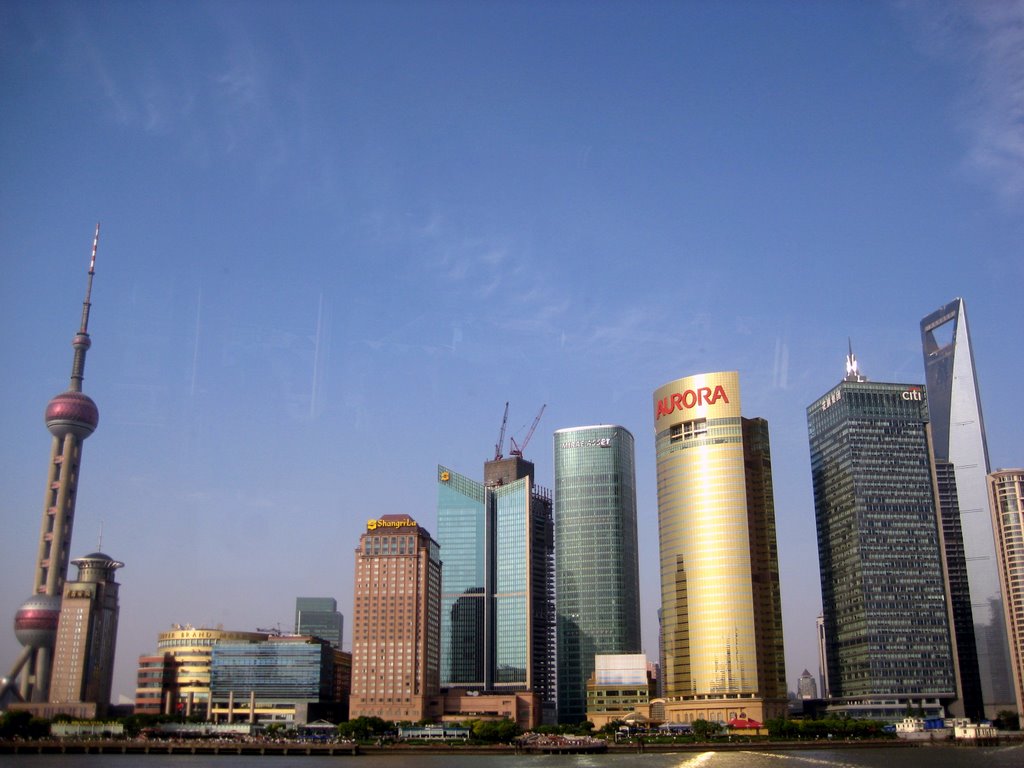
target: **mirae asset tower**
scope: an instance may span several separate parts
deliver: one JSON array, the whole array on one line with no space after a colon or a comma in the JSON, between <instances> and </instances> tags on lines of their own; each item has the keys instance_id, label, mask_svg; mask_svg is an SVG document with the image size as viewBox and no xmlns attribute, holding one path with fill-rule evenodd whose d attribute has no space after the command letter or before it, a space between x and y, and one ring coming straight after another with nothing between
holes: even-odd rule
<instances>
[{"instance_id":1,"label":"mirae asset tower","mask_svg":"<svg viewBox=\"0 0 1024 768\"><path fill-rule=\"evenodd\" d=\"M786 693L780 592L768 426L766 420L742 418L738 372L719 372L694 375L673 381L655 391L653 401L656 439L662 608L663 674L667 721L688 722L698 719L724 722L738 716L759 720L785 715Z\"/></svg>"}]
</instances>

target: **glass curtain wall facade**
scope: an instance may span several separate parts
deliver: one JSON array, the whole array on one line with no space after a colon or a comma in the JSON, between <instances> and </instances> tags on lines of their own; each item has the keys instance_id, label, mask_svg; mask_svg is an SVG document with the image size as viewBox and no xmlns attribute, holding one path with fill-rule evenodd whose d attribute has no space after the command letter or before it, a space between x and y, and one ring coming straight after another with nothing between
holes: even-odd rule
<instances>
[{"instance_id":1,"label":"glass curtain wall facade","mask_svg":"<svg viewBox=\"0 0 1024 768\"><path fill-rule=\"evenodd\" d=\"M532 483L533 464L518 458L485 464L486 484L478 483L445 467L438 466L438 539L445 557L442 578L441 659L442 687L469 688L482 691L527 690L538 692L547 711L554 706L554 620L552 514L550 493Z\"/></svg>"},{"instance_id":2,"label":"glass curtain wall facade","mask_svg":"<svg viewBox=\"0 0 1024 768\"><path fill-rule=\"evenodd\" d=\"M807 407L824 619L828 690L837 709L847 706L865 714L897 716L910 704L924 709L948 704L957 697L957 672L954 658L942 539L933 469L927 396L919 385L846 380ZM891 703L892 712L881 712L885 700Z\"/></svg>"},{"instance_id":3,"label":"glass curtain wall facade","mask_svg":"<svg viewBox=\"0 0 1024 768\"><path fill-rule=\"evenodd\" d=\"M309 635L326 640L335 648L341 648L343 633L343 615L337 611L337 603L335 599L330 597L297 597L296 601L295 618L295 635Z\"/></svg>"},{"instance_id":4,"label":"glass curtain wall facade","mask_svg":"<svg viewBox=\"0 0 1024 768\"><path fill-rule=\"evenodd\" d=\"M669 699L665 711L680 710L675 719L728 719L741 709L759 721L784 714L786 694L781 610L767 423L742 418L737 372L699 374L671 382L654 392L661 568L664 695ZM707 705L712 698L720 702L712 709Z\"/></svg>"},{"instance_id":5,"label":"glass curtain wall facade","mask_svg":"<svg viewBox=\"0 0 1024 768\"><path fill-rule=\"evenodd\" d=\"M984 702L970 594L969 579L958 500L954 465L949 462L936 459L935 464L936 481L939 498L939 509L942 527L948 590L952 612L952 627L960 677L960 707L963 715L973 720L981 720L985 718Z\"/></svg>"},{"instance_id":6,"label":"glass curtain wall facade","mask_svg":"<svg viewBox=\"0 0 1024 768\"><path fill-rule=\"evenodd\" d=\"M438 506L437 533L443 556L441 607L441 687L485 689L485 617L489 614L485 578L487 522L484 485L444 467L438 467Z\"/></svg>"},{"instance_id":7,"label":"glass curtain wall facade","mask_svg":"<svg viewBox=\"0 0 1024 768\"><path fill-rule=\"evenodd\" d=\"M959 600L971 607L978 668L986 712L991 716L1014 705L1006 631L991 518L988 512L988 493L987 478L990 468L980 396L964 300L957 298L923 318L920 324L926 381L932 418L934 452L937 460L953 464L952 488L946 487L945 495L956 499L959 509L970 596ZM958 627L957 638L972 630ZM961 665L970 667L971 660L961 658Z\"/></svg>"},{"instance_id":8,"label":"glass curtain wall facade","mask_svg":"<svg viewBox=\"0 0 1024 768\"><path fill-rule=\"evenodd\" d=\"M531 652L529 557L529 522L530 500L528 481L524 478L510 484L492 489L492 499L494 514L494 585L492 595L494 610L494 666L493 689L508 688L515 690L532 690L531 670L529 663Z\"/></svg>"},{"instance_id":9,"label":"glass curtain wall facade","mask_svg":"<svg viewBox=\"0 0 1024 768\"><path fill-rule=\"evenodd\" d=\"M594 672L595 656L602 654L637 654L641 652L636 504L633 435L622 426L602 425L562 429L554 432L555 492L556 600L558 657L558 721L571 724L587 719L587 682Z\"/></svg>"},{"instance_id":10,"label":"glass curtain wall facade","mask_svg":"<svg viewBox=\"0 0 1024 768\"><path fill-rule=\"evenodd\" d=\"M140 657L140 683L143 676L143 667L151 667L150 682L156 675L154 665L159 659L162 663L163 691L164 700L161 709L164 714L174 714L188 716L209 716L210 670L213 648L220 642L258 643L269 639L266 633L241 632L176 625L174 630L158 634L157 655ZM153 705L153 691L140 688L137 692L137 703Z\"/></svg>"},{"instance_id":11,"label":"glass curtain wall facade","mask_svg":"<svg viewBox=\"0 0 1024 768\"><path fill-rule=\"evenodd\" d=\"M332 699L333 666L329 644L316 641L283 641L272 639L261 643L220 643L213 647L210 675L211 698L214 703L225 702L232 696L240 703L253 694L258 702L326 702Z\"/></svg>"}]
</instances>

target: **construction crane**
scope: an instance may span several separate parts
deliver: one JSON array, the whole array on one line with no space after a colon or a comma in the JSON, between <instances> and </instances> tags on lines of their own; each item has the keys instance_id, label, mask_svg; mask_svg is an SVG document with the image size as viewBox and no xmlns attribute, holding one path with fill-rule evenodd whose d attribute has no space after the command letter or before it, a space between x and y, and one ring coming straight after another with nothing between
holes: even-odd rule
<instances>
[{"instance_id":1,"label":"construction crane","mask_svg":"<svg viewBox=\"0 0 1024 768\"><path fill-rule=\"evenodd\" d=\"M503 444L506 430L509 406L509 402L507 401L504 409L504 413L498 438L495 447L494 460L496 461L503 458Z\"/></svg>"},{"instance_id":2,"label":"construction crane","mask_svg":"<svg viewBox=\"0 0 1024 768\"><path fill-rule=\"evenodd\" d=\"M546 404L543 404L525 437L521 445L517 444L514 437L509 437L512 445L511 455L522 457L524 450L532 437L546 407Z\"/></svg>"}]
</instances>

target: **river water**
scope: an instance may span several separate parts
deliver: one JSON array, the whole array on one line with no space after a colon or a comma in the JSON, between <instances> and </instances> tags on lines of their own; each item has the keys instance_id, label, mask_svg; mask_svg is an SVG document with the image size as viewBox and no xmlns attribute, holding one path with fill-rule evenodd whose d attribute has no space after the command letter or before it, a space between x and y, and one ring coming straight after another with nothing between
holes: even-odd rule
<instances>
[{"instance_id":1,"label":"river water","mask_svg":"<svg viewBox=\"0 0 1024 768\"><path fill-rule=\"evenodd\" d=\"M668 754L620 754L552 756L536 755L444 755L408 754L319 757L296 756L180 755L3 755L3 765L21 768L157 768L238 768L259 763L265 768L460 768L977 768L1021 768L1024 764L1024 742L1012 746L980 747L931 746L916 748L831 749L808 751L692 752Z\"/></svg>"}]
</instances>

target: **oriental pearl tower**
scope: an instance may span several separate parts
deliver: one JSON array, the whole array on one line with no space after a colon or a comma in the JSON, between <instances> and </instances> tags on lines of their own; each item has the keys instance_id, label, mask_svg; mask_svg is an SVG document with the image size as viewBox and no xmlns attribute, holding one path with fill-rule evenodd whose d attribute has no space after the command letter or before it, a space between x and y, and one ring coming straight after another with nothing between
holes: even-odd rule
<instances>
[{"instance_id":1,"label":"oriental pearl tower","mask_svg":"<svg viewBox=\"0 0 1024 768\"><path fill-rule=\"evenodd\" d=\"M18 677L18 691L23 701L44 702L48 700L53 653L64 585L67 575L83 441L94 432L100 416L95 402L81 391L87 352L91 345L88 326L99 231L97 224L93 245L79 330L72 340L74 354L68 390L52 398L45 411L45 423L53 438L43 508L41 528L32 594L18 609L14 623L16 637L24 647L7 679L12 682Z\"/></svg>"}]
</instances>

